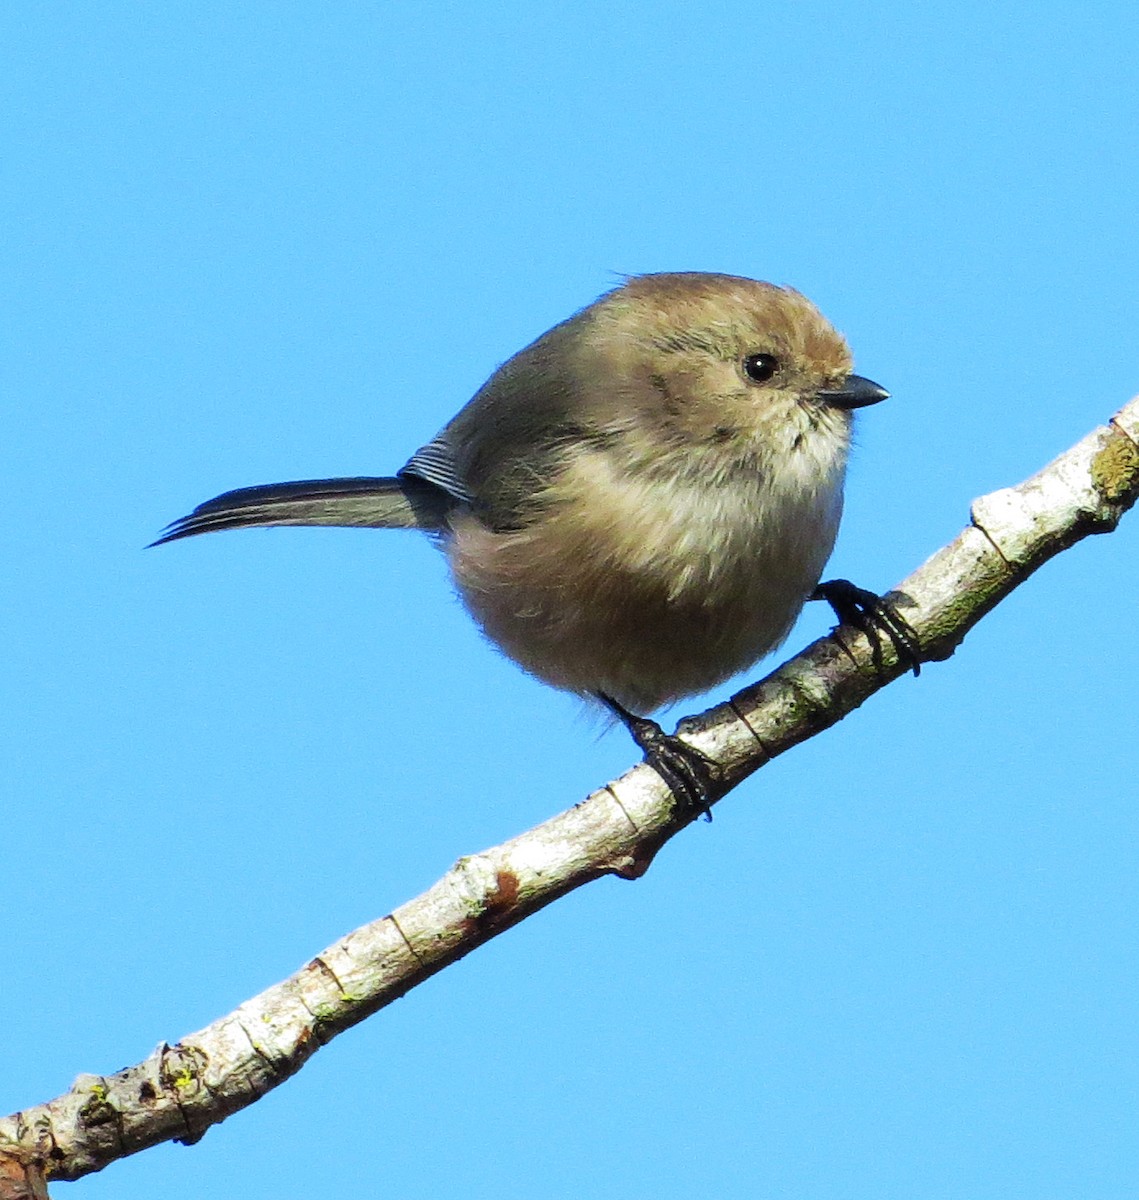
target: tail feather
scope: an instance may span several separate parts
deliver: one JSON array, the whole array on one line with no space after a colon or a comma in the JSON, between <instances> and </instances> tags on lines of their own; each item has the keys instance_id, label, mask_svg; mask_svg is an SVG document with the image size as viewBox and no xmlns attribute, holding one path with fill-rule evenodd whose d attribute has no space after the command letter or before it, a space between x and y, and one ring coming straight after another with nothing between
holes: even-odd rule
<instances>
[{"instance_id":1,"label":"tail feather","mask_svg":"<svg viewBox=\"0 0 1139 1200\"><path fill-rule=\"evenodd\" d=\"M438 487L417 478L357 477L260 485L227 492L198 506L191 513L168 526L152 546L207 532L259 526L310 525L362 527L411 528L430 531L442 529L455 501Z\"/></svg>"}]
</instances>

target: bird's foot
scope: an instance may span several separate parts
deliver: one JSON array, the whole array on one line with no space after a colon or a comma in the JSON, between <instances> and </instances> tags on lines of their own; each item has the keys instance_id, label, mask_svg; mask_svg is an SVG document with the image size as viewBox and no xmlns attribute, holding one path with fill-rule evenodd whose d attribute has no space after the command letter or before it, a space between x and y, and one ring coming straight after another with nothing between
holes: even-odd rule
<instances>
[{"instance_id":1,"label":"bird's foot","mask_svg":"<svg viewBox=\"0 0 1139 1200\"><path fill-rule=\"evenodd\" d=\"M915 677L920 674L920 640L916 632L892 604L872 591L857 586L844 578L819 583L810 597L811 600L824 600L830 605L840 624L847 624L863 633L871 644L873 661L880 671L882 663L882 635L889 640L900 662L913 672Z\"/></svg>"},{"instance_id":2,"label":"bird's foot","mask_svg":"<svg viewBox=\"0 0 1139 1200\"><path fill-rule=\"evenodd\" d=\"M681 809L694 817L703 814L708 822L712 820L711 803L717 797L721 780L718 766L712 759L675 735L667 734L656 721L634 714L610 696L598 692L598 697L624 725L644 756L646 763L658 773L670 789Z\"/></svg>"}]
</instances>

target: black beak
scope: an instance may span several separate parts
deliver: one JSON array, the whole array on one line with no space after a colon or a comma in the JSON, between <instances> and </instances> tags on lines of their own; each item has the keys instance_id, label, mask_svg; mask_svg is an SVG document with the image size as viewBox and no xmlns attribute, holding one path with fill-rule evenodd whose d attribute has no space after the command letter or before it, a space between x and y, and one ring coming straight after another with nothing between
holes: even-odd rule
<instances>
[{"instance_id":1,"label":"black beak","mask_svg":"<svg viewBox=\"0 0 1139 1200\"><path fill-rule=\"evenodd\" d=\"M889 393L878 384L862 376L851 374L846 379L840 389L832 390L823 390L818 393L818 398L836 407L851 410L879 403L889 397Z\"/></svg>"}]
</instances>

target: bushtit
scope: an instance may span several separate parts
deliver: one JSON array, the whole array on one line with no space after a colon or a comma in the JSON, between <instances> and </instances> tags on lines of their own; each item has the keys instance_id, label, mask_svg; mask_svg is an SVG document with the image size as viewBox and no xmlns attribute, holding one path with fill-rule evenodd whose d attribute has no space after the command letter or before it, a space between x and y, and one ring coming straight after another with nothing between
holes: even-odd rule
<instances>
[{"instance_id":1,"label":"bushtit","mask_svg":"<svg viewBox=\"0 0 1139 1200\"><path fill-rule=\"evenodd\" d=\"M247 526L313 525L415 528L438 536L462 600L490 640L527 671L554 686L603 701L622 719L667 781L703 808L698 768L644 713L720 683L777 647L816 588L838 530L853 410L887 398L882 387L853 373L849 346L807 299L794 290L727 274L673 273L632 277L507 360L435 439L418 451L394 477L315 480L252 487L224 493L170 526L158 542Z\"/></svg>"}]
</instances>

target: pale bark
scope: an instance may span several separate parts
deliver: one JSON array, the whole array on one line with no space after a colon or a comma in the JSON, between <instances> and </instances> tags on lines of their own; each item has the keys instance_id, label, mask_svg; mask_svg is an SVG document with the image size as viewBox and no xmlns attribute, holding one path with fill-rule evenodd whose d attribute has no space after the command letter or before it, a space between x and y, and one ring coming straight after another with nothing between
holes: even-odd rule
<instances>
[{"instance_id":1,"label":"pale bark","mask_svg":"<svg viewBox=\"0 0 1139 1200\"><path fill-rule=\"evenodd\" d=\"M321 1045L491 938L581 884L610 873L633 880L647 869L659 847L692 819L675 811L670 794L654 771L642 764L560 815L497 847L460 860L436 885L390 914L353 932L310 960L299 972L173 1046L162 1043L145 1061L110 1076L81 1075L65 1095L0 1120L0 1200L46 1196L44 1179L74 1179L163 1140L190 1142L297 1071ZM1139 398L1031 479L975 501L969 526L888 595L920 638L922 661L946 659L976 622L1048 559L1089 534L1110 532L1139 496ZM845 627L810 646L763 680L706 713L682 722L679 732L718 764L724 776L716 799L772 758L835 723L907 669L887 642L876 652L866 637Z\"/></svg>"}]
</instances>

